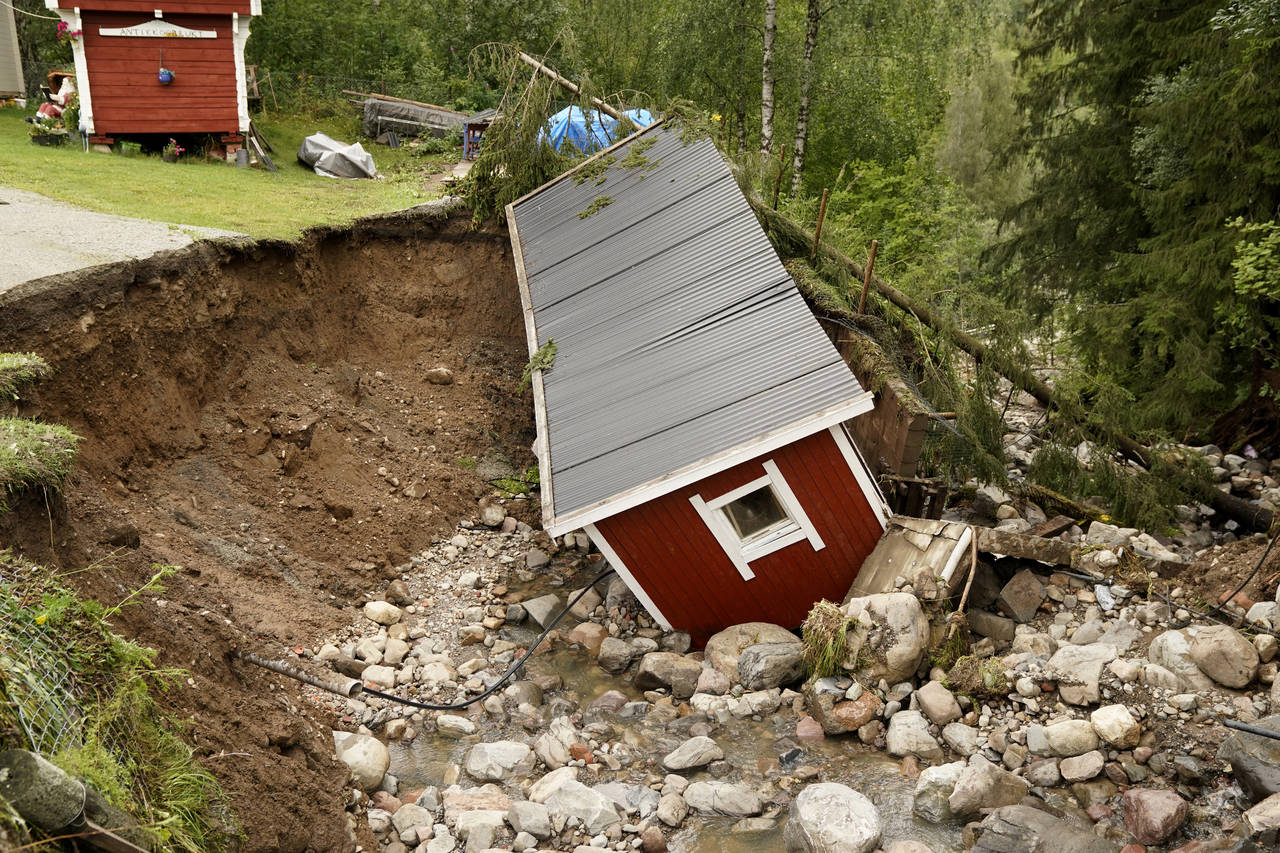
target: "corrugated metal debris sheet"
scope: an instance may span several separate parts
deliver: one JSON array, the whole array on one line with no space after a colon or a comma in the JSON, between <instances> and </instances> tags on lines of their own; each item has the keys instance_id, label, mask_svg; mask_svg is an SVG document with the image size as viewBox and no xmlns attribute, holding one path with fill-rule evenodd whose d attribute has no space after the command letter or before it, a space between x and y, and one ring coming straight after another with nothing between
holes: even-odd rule
<instances>
[{"instance_id":1,"label":"corrugated metal debris sheet","mask_svg":"<svg viewBox=\"0 0 1280 853\"><path fill-rule=\"evenodd\" d=\"M707 139L686 143L677 131L658 125L611 152L606 170L591 167L551 184L512 207L539 346L554 338L558 349L554 367L543 374L554 511L557 518L746 443L863 394L862 389L819 326L774 251L714 145Z\"/></svg>"}]
</instances>

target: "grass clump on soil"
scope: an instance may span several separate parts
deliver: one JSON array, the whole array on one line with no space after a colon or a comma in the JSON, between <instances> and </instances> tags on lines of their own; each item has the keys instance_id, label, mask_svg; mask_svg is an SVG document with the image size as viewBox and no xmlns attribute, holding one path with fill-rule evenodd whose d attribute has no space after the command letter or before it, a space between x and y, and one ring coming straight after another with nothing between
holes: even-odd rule
<instances>
[{"instance_id":1,"label":"grass clump on soil","mask_svg":"<svg viewBox=\"0 0 1280 853\"><path fill-rule=\"evenodd\" d=\"M70 471L80 437L65 427L16 417L0 417L0 512L8 511L19 493L30 488L41 488L59 491Z\"/></svg>"},{"instance_id":2,"label":"grass clump on soil","mask_svg":"<svg viewBox=\"0 0 1280 853\"><path fill-rule=\"evenodd\" d=\"M531 386L534 370L550 370L554 365L557 352L557 346L553 338L549 340L535 352L524 368L518 389L518 393L522 394Z\"/></svg>"},{"instance_id":3,"label":"grass clump on soil","mask_svg":"<svg viewBox=\"0 0 1280 853\"><path fill-rule=\"evenodd\" d=\"M0 398L18 399L21 390L45 377L51 372L51 368L43 358L34 353L0 353Z\"/></svg>"},{"instance_id":4,"label":"grass clump on soil","mask_svg":"<svg viewBox=\"0 0 1280 853\"><path fill-rule=\"evenodd\" d=\"M1011 689L1002 663L994 658L981 659L971 655L965 655L958 659L947 674L946 685L950 690L976 699L987 698L1005 698Z\"/></svg>"},{"instance_id":5,"label":"grass clump on soil","mask_svg":"<svg viewBox=\"0 0 1280 853\"><path fill-rule=\"evenodd\" d=\"M803 624L802 637L803 659L811 681L835 675L839 670L846 653L846 637L851 621L845 617L839 606L829 601L821 600L812 607Z\"/></svg>"},{"instance_id":6,"label":"grass clump on soil","mask_svg":"<svg viewBox=\"0 0 1280 853\"><path fill-rule=\"evenodd\" d=\"M156 667L155 651L125 640L113 631L106 620L144 590L162 592L161 580L177 569L160 565L150 582L112 609L79 597L47 569L0 551L0 747L44 751L48 760L82 781L154 834L163 850L223 851L235 848L241 835L215 777L196 762L191 749L182 739L183 722L163 712L155 698L186 674L181 670ZM17 817L0 809L0 836L31 840L30 832Z\"/></svg>"},{"instance_id":7,"label":"grass clump on soil","mask_svg":"<svg viewBox=\"0 0 1280 853\"><path fill-rule=\"evenodd\" d=\"M540 479L538 467L536 464L529 467L521 476L501 477L490 481L491 485L503 492L505 497L515 497L527 494L540 486Z\"/></svg>"}]
</instances>

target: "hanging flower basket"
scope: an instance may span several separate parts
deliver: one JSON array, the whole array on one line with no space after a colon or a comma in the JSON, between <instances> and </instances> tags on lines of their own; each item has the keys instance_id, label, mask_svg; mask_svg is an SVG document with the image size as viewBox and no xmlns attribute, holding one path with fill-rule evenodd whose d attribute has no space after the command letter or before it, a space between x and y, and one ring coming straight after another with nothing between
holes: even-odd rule
<instances>
[{"instance_id":1,"label":"hanging flower basket","mask_svg":"<svg viewBox=\"0 0 1280 853\"><path fill-rule=\"evenodd\" d=\"M157 75L159 83L163 85L168 85L173 82L175 76L173 71L162 66L159 70Z\"/></svg>"}]
</instances>

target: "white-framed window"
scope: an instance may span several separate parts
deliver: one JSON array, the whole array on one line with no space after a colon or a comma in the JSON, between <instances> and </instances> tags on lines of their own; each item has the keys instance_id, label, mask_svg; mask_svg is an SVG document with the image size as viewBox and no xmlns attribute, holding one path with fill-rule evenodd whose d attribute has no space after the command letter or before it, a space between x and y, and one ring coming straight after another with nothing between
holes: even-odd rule
<instances>
[{"instance_id":1,"label":"white-framed window","mask_svg":"<svg viewBox=\"0 0 1280 853\"><path fill-rule=\"evenodd\" d=\"M764 475L733 490L707 501L697 494L690 497L690 501L744 579L751 581L755 576L750 564L761 557L807 539L815 551L824 549L824 543L774 461L770 459L762 463Z\"/></svg>"}]
</instances>

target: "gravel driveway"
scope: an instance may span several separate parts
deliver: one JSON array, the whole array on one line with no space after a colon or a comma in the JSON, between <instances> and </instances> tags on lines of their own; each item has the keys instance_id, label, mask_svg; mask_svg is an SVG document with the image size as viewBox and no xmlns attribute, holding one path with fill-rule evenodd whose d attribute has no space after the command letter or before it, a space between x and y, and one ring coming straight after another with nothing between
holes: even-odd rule
<instances>
[{"instance_id":1,"label":"gravel driveway","mask_svg":"<svg viewBox=\"0 0 1280 853\"><path fill-rule=\"evenodd\" d=\"M160 251L183 247L200 238L244 236L230 231L156 222L93 212L31 192L0 186L0 292L28 280L125 259L145 257Z\"/></svg>"}]
</instances>

